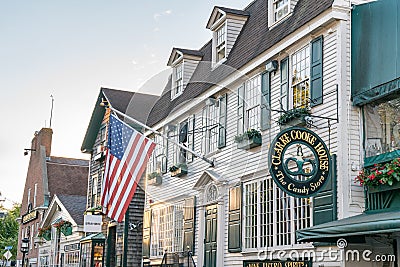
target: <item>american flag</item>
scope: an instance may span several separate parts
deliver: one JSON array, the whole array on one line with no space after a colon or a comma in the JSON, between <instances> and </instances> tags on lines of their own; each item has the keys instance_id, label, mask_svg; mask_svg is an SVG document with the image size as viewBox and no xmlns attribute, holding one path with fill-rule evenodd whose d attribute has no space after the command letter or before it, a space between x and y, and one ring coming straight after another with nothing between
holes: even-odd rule
<instances>
[{"instance_id":1,"label":"american flag","mask_svg":"<svg viewBox=\"0 0 400 267\"><path fill-rule=\"evenodd\" d=\"M101 204L103 208L103 212L110 218L119 222L122 221L130 202L134 195L140 179L146 167L148 159L153 151L156 144L113 115L111 115L110 119L108 137L108 144L106 154L105 171L102 186L102 195Z\"/></svg>"}]
</instances>

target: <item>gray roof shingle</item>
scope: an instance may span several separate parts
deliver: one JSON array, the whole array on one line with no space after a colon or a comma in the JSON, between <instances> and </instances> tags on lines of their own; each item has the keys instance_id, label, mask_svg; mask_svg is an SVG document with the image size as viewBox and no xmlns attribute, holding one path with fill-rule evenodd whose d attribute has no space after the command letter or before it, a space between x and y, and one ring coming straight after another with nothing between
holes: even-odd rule
<instances>
[{"instance_id":1,"label":"gray roof shingle","mask_svg":"<svg viewBox=\"0 0 400 267\"><path fill-rule=\"evenodd\" d=\"M66 209L67 211L78 225L83 225L84 221L84 212L86 208L86 196L72 195L57 195L58 199L59 199Z\"/></svg>"},{"instance_id":2,"label":"gray roof shingle","mask_svg":"<svg viewBox=\"0 0 400 267\"><path fill-rule=\"evenodd\" d=\"M171 100L169 92L171 88L171 78L167 83L161 96L152 109L147 120L148 125L153 126L168 116L171 111L179 105L196 97L207 91L211 86L217 84L225 78L261 54L323 12L332 6L333 0L299 0L294 10L292 15L271 29L268 29L268 1L262 0L256 0L243 11L249 14L248 19L236 41L227 59L224 64L212 70L211 61L212 45L211 40L207 43L199 50L204 55L182 95L175 99Z\"/></svg>"}]
</instances>

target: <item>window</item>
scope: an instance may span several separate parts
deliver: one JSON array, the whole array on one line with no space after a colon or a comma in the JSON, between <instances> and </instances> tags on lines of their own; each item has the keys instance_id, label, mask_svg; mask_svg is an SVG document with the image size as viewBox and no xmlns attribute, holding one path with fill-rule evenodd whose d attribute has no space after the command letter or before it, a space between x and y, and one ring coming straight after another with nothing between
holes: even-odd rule
<instances>
[{"instance_id":1,"label":"window","mask_svg":"<svg viewBox=\"0 0 400 267\"><path fill-rule=\"evenodd\" d=\"M293 103L293 108L307 107L309 105L310 93L310 49L308 45L292 55L292 81Z\"/></svg>"},{"instance_id":2,"label":"window","mask_svg":"<svg viewBox=\"0 0 400 267\"><path fill-rule=\"evenodd\" d=\"M97 207L98 205L98 198L97 194L98 186L98 175L94 175L92 179L91 202L91 207Z\"/></svg>"},{"instance_id":3,"label":"window","mask_svg":"<svg viewBox=\"0 0 400 267\"><path fill-rule=\"evenodd\" d=\"M366 157L370 157L400 149L400 98L395 98L388 101L368 104L364 106L365 126L366 139L365 146Z\"/></svg>"},{"instance_id":4,"label":"window","mask_svg":"<svg viewBox=\"0 0 400 267\"><path fill-rule=\"evenodd\" d=\"M181 63L174 67L173 74L173 86L171 95L171 99L173 99L178 96L183 92L183 63Z\"/></svg>"},{"instance_id":5,"label":"window","mask_svg":"<svg viewBox=\"0 0 400 267\"><path fill-rule=\"evenodd\" d=\"M218 62L225 58L226 56L226 24L224 23L221 27L216 30L216 41L215 39L216 47L216 62Z\"/></svg>"},{"instance_id":6,"label":"window","mask_svg":"<svg viewBox=\"0 0 400 267\"><path fill-rule=\"evenodd\" d=\"M154 208L152 211L151 224L151 231L150 254L153 257L158 257L163 256L165 251L170 252L178 252L182 251L183 221L183 203L177 203L179 204Z\"/></svg>"},{"instance_id":7,"label":"window","mask_svg":"<svg viewBox=\"0 0 400 267\"><path fill-rule=\"evenodd\" d=\"M37 183L35 183L34 188L34 193L33 206L35 209L37 202L36 203L37 200Z\"/></svg>"},{"instance_id":8,"label":"window","mask_svg":"<svg viewBox=\"0 0 400 267\"><path fill-rule=\"evenodd\" d=\"M202 127L201 127L203 135L202 136L202 153L207 154L216 151L218 147L219 117L219 110L215 102L214 104L207 105L203 108L202 115Z\"/></svg>"},{"instance_id":9,"label":"window","mask_svg":"<svg viewBox=\"0 0 400 267\"><path fill-rule=\"evenodd\" d=\"M274 19L275 22L278 21L288 14L289 12L290 1L288 0L273 0Z\"/></svg>"},{"instance_id":10,"label":"window","mask_svg":"<svg viewBox=\"0 0 400 267\"><path fill-rule=\"evenodd\" d=\"M166 158L167 147L166 142L167 144L167 140L159 135L155 135L154 140L155 143L157 144L152 155L150 158L148 166L148 173L156 172L159 173L166 173L167 171L167 156Z\"/></svg>"},{"instance_id":11,"label":"window","mask_svg":"<svg viewBox=\"0 0 400 267\"><path fill-rule=\"evenodd\" d=\"M31 188L28 189L27 201L27 205L29 206L31 197Z\"/></svg>"},{"instance_id":12,"label":"window","mask_svg":"<svg viewBox=\"0 0 400 267\"><path fill-rule=\"evenodd\" d=\"M282 246L290 246L295 244L295 231L304 228L311 226L311 209L308 199L303 199L290 197L276 186L271 177L262 180L245 183L243 188L244 192L243 196L244 226L243 224L244 236L244 249L248 250L271 247Z\"/></svg>"},{"instance_id":13,"label":"window","mask_svg":"<svg viewBox=\"0 0 400 267\"><path fill-rule=\"evenodd\" d=\"M260 111L261 89L261 76L257 75L246 82L245 87L245 129L259 129L260 121Z\"/></svg>"},{"instance_id":14,"label":"window","mask_svg":"<svg viewBox=\"0 0 400 267\"><path fill-rule=\"evenodd\" d=\"M288 88L289 83L288 78L289 75L288 60L289 62L288 58L286 58L282 60L280 65L281 77L281 82L280 99L280 103L281 109L286 110L288 110L288 96L289 86Z\"/></svg>"}]
</instances>

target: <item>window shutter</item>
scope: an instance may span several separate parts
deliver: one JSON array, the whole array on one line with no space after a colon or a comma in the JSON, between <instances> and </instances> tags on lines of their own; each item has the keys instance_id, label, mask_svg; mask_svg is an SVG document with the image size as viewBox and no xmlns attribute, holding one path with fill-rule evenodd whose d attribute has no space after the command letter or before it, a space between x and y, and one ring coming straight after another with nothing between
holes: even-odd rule
<instances>
[{"instance_id":1,"label":"window shutter","mask_svg":"<svg viewBox=\"0 0 400 267\"><path fill-rule=\"evenodd\" d=\"M241 228L241 219L242 197L242 189L241 185L229 189L229 200L228 235L228 252L241 252L241 243L242 239Z\"/></svg>"},{"instance_id":2,"label":"window shutter","mask_svg":"<svg viewBox=\"0 0 400 267\"><path fill-rule=\"evenodd\" d=\"M238 118L237 125L237 134L243 134L244 130L244 114L245 102L244 95L245 91L244 85L241 85L238 89L237 95L238 97L238 107L237 114Z\"/></svg>"},{"instance_id":3,"label":"window shutter","mask_svg":"<svg viewBox=\"0 0 400 267\"><path fill-rule=\"evenodd\" d=\"M226 133L227 113L227 94L225 94L220 98L219 99L219 116L218 143L218 148L221 148L226 146Z\"/></svg>"},{"instance_id":4,"label":"window shutter","mask_svg":"<svg viewBox=\"0 0 400 267\"><path fill-rule=\"evenodd\" d=\"M183 251L187 251L190 250L193 254L194 252L194 242L195 220L195 198L193 195L193 197L185 199L184 214L184 226L183 247Z\"/></svg>"},{"instance_id":5,"label":"window shutter","mask_svg":"<svg viewBox=\"0 0 400 267\"><path fill-rule=\"evenodd\" d=\"M311 41L311 61L310 82L311 102L311 106L315 106L323 103L323 45L323 35Z\"/></svg>"},{"instance_id":6,"label":"window shutter","mask_svg":"<svg viewBox=\"0 0 400 267\"><path fill-rule=\"evenodd\" d=\"M143 224L143 242L142 251L143 257L148 258L150 257L150 243L151 219L151 210L146 210L144 211Z\"/></svg>"},{"instance_id":7,"label":"window shutter","mask_svg":"<svg viewBox=\"0 0 400 267\"><path fill-rule=\"evenodd\" d=\"M336 155L332 155L332 165L333 167L330 173L330 178L323 190L317 194L314 198L313 203L313 224L316 225L328 222L337 220L337 176Z\"/></svg>"},{"instance_id":8,"label":"window shutter","mask_svg":"<svg viewBox=\"0 0 400 267\"><path fill-rule=\"evenodd\" d=\"M192 150L194 150L194 144L195 126L195 117L194 115L188 118L188 148ZM187 152L187 160L188 162L192 162L194 158L193 154L189 152Z\"/></svg>"},{"instance_id":9,"label":"window shutter","mask_svg":"<svg viewBox=\"0 0 400 267\"><path fill-rule=\"evenodd\" d=\"M280 65L281 83L280 100L281 108L285 109L283 110L288 110L288 99L289 85L288 80L289 74L288 61L288 57L282 60L281 61Z\"/></svg>"},{"instance_id":10,"label":"window shutter","mask_svg":"<svg viewBox=\"0 0 400 267\"><path fill-rule=\"evenodd\" d=\"M265 130L270 128L271 127L270 118L271 114L270 105L270 72L266 72L262 74L261 79L261 126L261 130Z\"/></svg>"}]
</instances>

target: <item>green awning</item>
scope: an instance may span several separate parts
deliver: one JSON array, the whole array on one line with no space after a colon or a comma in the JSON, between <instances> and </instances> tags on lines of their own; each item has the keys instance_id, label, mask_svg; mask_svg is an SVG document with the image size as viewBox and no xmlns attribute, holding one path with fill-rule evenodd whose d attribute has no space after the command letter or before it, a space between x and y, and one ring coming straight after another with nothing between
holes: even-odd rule
<instances>
[{"instance_id":1,"label":"green awning","mask_svg":"<svg viewBox=\"0 0 400 267\"><path fill-rule=\"evenodd\" d=\"M356 237L360 237L368 235L387 233L400 232L400 211L393 211L389 212L385 212L370 214L365 213L360 215L355 216L335 221L296 231L296 238L298 242L307 242L311 241L316 242L331 242L340 238L350 239Z\"/></svg>"},{"instance_id":2,"label":"green awning","mask_svg":"<svg viewBox=\"0 0 400 267\"><path fill-rule=\"evenodd\" d=\"M93 241L105 241L106 238L105 237L103 233L93 233L95 234L91 234L85 237L80 240L81 244L83 242L91 241L95 240Z\"/></svg>"}]
</instances>

